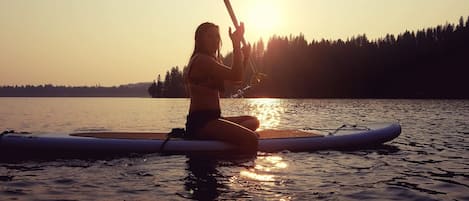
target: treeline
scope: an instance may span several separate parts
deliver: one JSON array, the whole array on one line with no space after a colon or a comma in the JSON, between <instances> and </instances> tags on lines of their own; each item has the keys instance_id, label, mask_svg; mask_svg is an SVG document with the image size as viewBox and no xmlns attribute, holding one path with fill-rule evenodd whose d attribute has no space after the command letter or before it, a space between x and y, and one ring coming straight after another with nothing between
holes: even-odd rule
<instances>
[{"instance_id":1,"label":"treeline","mask_svg":"<svg viewBox=\"0 0 469 201\"><path fill-rule=\"evenodd\" d=\"M179 67L175 66L177 67L172 67L170 71L167 71L165 76L164 83L161 79L160 75L157 76L157 80L152 83L148 89L148 92L152 98L159 98L163 97L168 98L176 98L187 97L184 84L183 71L179 69Z\"/></svg>"},{"instance_id":2,"label":"treeline","mask_svg":"<svg viewBox=\"0 0 469 201\"><path fill-rule=\"evenodd\" d=\"M332 41L327 40L307 42L303 36L291 37L273 37L269 42L263 58L264 65L263 71L269 75L269 79L248 93L252 96L283 97L323 97L346 98L469 98L469 94L465 80L469 72L469 17L465 23L461 16L458 25L448 24L414 32L407 31L397 36L389 35L375 41L368 40L365 34L344 41L340 40Z\"/></svg>"},{"instance_id":3,"label":"treeline","mask_svg":"<svg viewBox=\"0 0 469 201\"><path fill-rule=\"evenodd\" d=\"M137 84L122 85L113 87L89 86L82 86L78 87L66 86L55 86L50 84L33 86L34 85L16 86L0 86L0 97L147 97L146 90L149 83L141 83Z\"/></svg>"},{"instance_id":4,"label":"treeline","mask_svg":"<svg viewBox=\"0 0 469 201\"><path fill-rule=\"evenodd\" d=\"M458 24L448 24L417 31L407 31L396 36L389 34L382 38L375 40L369 40L365 34L345 40L324 40L308 42L303 35L286 37L274 36L268 42L265 49L262 41L258 42L253 49L253 59L260 71L265 73L269 76L260 84L252 88L246 95L250 97L312 98L469 98L466 80L469 72L469 17L466 21L461 17ZM184 96L182 72L175 67L166 75L165 82L160 81L154 86L162 86L161 92L158 97L173 97ZM224 60L227 64L231 64L231 58L229 54Z\"/></svg>"}]
</instances>

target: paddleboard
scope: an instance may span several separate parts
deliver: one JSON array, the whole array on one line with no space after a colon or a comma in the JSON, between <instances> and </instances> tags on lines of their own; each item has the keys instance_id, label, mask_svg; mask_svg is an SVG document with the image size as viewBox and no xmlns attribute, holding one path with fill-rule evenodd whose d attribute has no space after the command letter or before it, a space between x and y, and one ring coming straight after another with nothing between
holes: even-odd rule
<instances>
[{"instance_id":1,"label":"paddleboard","mask_svg":"<svg viewBox=\"0 0 469 201\"><path fill-rule=\"evenodd\" d=\"M167 138L167 132L95 132L73 133L28 133L4 132L0 137L0 151L1 155L9 154L14 156L16 154L21 153L29 155L46 154L71 154L84 155L86 154L97 155L141 153L155 153L159 152L168 153L180 153L184 154L188 153L205 152L229 152L237 149L232 145L221 141L205 140L199 140L176 138ZM268 130L258 131L259 137L259 151L264 152L277 152L286 150L296 152L312 151L330 149L357 149L364 148L371 145L378 145L390 141L399 136L401 132L401 126L397 123L388 123L386 124L372 124L360 126L355 125L349 126L343 126L336 129L279 130Z\"/></svg>"}]
</instances>

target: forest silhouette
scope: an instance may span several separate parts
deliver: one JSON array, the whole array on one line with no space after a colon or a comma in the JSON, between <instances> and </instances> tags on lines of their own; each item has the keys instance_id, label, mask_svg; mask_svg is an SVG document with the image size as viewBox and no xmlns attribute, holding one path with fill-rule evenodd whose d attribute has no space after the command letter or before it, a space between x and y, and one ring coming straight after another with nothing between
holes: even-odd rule
<instances>
[{"instance_id":1,"label":"forest silhouette","mask_svg":"<svg viewBox=\"0 0 469 201\"><path fill-rule=\"evenodd\" d=\"M253 45L252 58L259 71L268 75L260 84L245 93L246 97L306 98L465 98L469 98L466 80L469 72L469 16L466 21L462 16L457 24L448 24L417 31L406 31L396 36L389 34L382 38L370 41L365 34L353 37L346 40L323 40L307 42L302 34L295 36L272 36L265 46L262 39ZM164 82L158 74L158 79L149 87L148 92L153 97L187 97L184 88L183 72L185 68L173 67L165 75ZM231 64L231 52L224 57L224 64ZM232 86L225 93L225 97L241 86L236 87Z\"/></svg>"}]
</instances>

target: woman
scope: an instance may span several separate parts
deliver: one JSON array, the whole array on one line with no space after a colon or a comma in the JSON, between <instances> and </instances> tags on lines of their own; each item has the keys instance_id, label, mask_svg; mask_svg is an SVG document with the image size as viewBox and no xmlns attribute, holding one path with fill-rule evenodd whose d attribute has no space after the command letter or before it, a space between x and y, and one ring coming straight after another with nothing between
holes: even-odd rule
<instances>
[{"instance_id":1,"label":"woman","mask_svg":"<svg viewBox=\"0 0 469 201\"><path fill-rule=\"evenodd\" d=\"M233 59L232 68L226 66L221 62L220 53L221 40L218 26L212 23L207 22L201 24L197 29L195 35L195 47L185 74L186 86L190 94L190 106L189 113L187 117L186 128L188 134L192 137L199 139L219 140L234 144L239 147L241 152L248 153L256 153L258 144L257 134L254 132L259 126L259 122L256 117L249 116L227 117L221 117L220 106L220 91L223 91L223 84L225 80L236 81L241 81L243 76L244 67L250 53L250 46L241 47L241 42L244 32L244 25L242 24L233 32L229 28L229 35L232 41L233 47Z\"/></svg>"}]
</instances>

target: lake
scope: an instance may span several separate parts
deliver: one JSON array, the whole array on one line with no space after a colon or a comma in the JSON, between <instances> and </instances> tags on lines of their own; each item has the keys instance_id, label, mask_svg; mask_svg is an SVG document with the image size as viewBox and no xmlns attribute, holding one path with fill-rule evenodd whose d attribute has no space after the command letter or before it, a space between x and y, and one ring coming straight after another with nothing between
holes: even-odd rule
<instances>
[{"instance_id":1,"label":"lake","mask_svg":"<svg viewBox=\"0 0 469 201\"><path fill-rule=\"evenodd\" d=\"M382 122L400 122L403 131L400 137L379 148L348 151L335 151L259 153L256 158L232 159L218 159L177 155L150 154L108 159L85 160L73 159L60 159L49 161L0 162L0 200L220 200L469 200L469 147L467 141L469 134L469 100L395 100L355 99L223 99L221 103L223 116L242 115L247 114L257 116L261 122L261 129L336 128L344 124L358 124ZM111 98L0 98L0 129L32 132L36 133L98 131L168 131L172 128L183 127L189 104L189 99Z\"/></svg>"}]
</instances>

